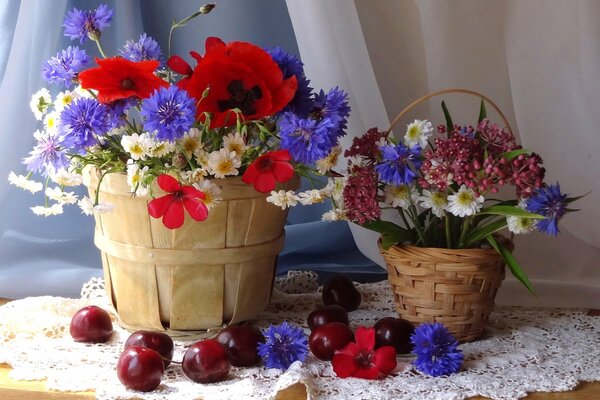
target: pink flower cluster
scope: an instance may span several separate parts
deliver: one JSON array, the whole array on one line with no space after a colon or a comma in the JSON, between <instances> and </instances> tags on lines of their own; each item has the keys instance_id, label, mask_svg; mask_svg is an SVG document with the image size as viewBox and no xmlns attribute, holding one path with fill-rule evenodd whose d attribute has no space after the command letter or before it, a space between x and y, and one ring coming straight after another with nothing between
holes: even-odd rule
<instances>
[{"instance_id":1,"label":"pink flower cluster","mask_svg":"<svg viewBox=\"0 0 600 400\"><path fill-rule=\"evenodd\" d=\"M388 133L379 131L377 128L370 128L365 134L360 137L355 137L350 148L344 152L344 157L362 156L368 159L372 163L381 158L378 143L381 138L387 137Z\"/></svg>"},{"instance_id":2,"label":"pink flower cluster","mask_svg":"<svg viewBox=\"0 0 600 400\"><path fill-rule=\"evenodd\" d=\"M381 210L377 198L377 175L373 166L367 166L363 167L357 166L351 166L351 172L343 191L344 205L346 209L346 215L348 219L361 225L371 220L379 219L381 215Z\"/></svg>"}]
</instances>

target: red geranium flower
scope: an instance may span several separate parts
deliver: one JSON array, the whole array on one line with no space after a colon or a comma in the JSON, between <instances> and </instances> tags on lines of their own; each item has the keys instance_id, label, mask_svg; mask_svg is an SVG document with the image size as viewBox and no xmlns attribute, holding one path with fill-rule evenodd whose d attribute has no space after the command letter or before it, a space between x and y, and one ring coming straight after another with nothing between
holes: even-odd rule
<instances>
[{"instance_id":1,"label":"red geranium flower","mask_svg":"<svg viewBox=\"0 0 600 400\"><path fill-rule=\"evenodd\" d=\"M154 60L135 62L127 60L121 57L103 59L96 59L99 68L93 68L83 71L78 75L83 89L94 89L98 91L98 100L102 103L109 103L117 100L131 97L146 98L150 96L155 90L161 87L169 87L168 83L158 77L153 73L160 63Z\"/></svg>"},{"instance_id":2,"label":"red geranium flower","mask_svg":"<svg viewBox=\"0 0 600 400\"><path fill-rule=\"evenodd\" d=\"M184 207L195 221L204 221L208 216L208 209L202 200L206 195L201 191L192 186L183 186L174 178L166 174L163 174L158 177L158 186L170 194L157 198L149 202L148 207L148 211L151 216L155 218L162 218L163 225L170 229L176 229L182 226L185 218L184 211Z\"/></svg>"},{"instance_id":3,"label":"red geranium flower","mask_svg":"<svg viewBox=\"0 0 600 400\"><path fill-rule=\"evenodd\" d=\"M397 364L396 359L396 352L394 346L383 346L374 351L375 341L375 328L358 327L355 333L356 343L351 342L341 350L337 351L332 360L333 369L337 376L342 378L353 377L365 379L380 379L393 371Z\"/></svg>"},{"instance_id":4,"label":"red geranium flower","mask_svg":"<svg viewBox=\"0 0 600 400\"><path fill-rule=\"evenodd\" d=\"M295 75L284 80L282 72L278 65L266 51L250 43L238 42L226 43L215 37L206 39L206 53L203 57L194 52L193 56L199 62L190 76L188 67L181 64L181 58L171 60L169 64L175 71L187 76L177 84L198 101L197 118L203 122L205 112L212 112L211 128L230 126L236 124L236 119L230 110L238 108L246 120L255 120L271 115L279 111L291 101L297 89L297 81ZM201 98L207 89L209 89L207 97Z\"/></svg>"},{"instance_id":5,"label":"red geranium flower","mask_svg":"<svg viewBox=\"0 0 600 400\"><path fill-rule=\"evenodd\" d=\"M284 183L290 180L294 174L294 168L289 162L291 158L288 150L279 150L266 153L256 159L249 165L242 178L243 182L249 184L253 183L255 189L260 192L265 193L269 192L275 188L276 182Z\"/></svg>"}]
</instances>

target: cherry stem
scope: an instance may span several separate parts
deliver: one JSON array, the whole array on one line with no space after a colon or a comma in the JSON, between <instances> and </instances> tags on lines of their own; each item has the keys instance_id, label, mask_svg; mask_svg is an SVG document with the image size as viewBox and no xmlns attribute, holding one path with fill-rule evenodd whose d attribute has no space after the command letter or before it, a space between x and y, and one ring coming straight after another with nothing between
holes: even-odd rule
<instances>
[{"instance_id":1,"label":"cherry stem","mask_svg":"<svg viewBox=\"0 0 600 400\"><path fill-rule=\"evenodd\" d=\"M172 360L161 355L161 358L165 361L167 361L174 364L182 364L182 362Z\"/></svg>"}]
</instances>

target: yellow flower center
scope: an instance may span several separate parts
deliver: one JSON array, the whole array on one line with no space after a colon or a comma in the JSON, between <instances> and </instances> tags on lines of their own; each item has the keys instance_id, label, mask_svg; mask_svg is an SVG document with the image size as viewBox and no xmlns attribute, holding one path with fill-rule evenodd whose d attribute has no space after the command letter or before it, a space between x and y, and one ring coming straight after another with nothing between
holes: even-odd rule
<instances>
[{"instance_id":1,"label":"yellow flower center","mask_svg":"<svg viewBox=\"0 0 600 400\"><path fill-rule=\"evenodd\" d=\"M473 203L475 199L472 193L467 191L462 192L458 193L457 198L457 203L462 206L467 206Z\"/></svg>"},{"instance_id":2,"label":"yellow flower center","mask_svg":"<svg viewBox=\"0 0 600 400\"><path fill-rule=\"evenodd\" d=\"M419 126L415 124L416 125L413 125L408 128L407 135L409 138L414 140L415 139L419 138L421 134L421 130Z\"/></svg>"}]
</instances>

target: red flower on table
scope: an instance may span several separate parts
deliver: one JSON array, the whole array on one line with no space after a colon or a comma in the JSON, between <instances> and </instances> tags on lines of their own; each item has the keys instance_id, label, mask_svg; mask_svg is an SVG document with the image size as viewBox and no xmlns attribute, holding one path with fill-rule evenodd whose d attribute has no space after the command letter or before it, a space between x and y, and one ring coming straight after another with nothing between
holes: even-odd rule
<instances>
[{"instance_id":1,"label":"red flower on table","mask_svg":"<svg viewBox=\"0 0 600 400\"><path fill-rule=\"evenodd\" d=\"M264 193L268 193L274 189L276 182L284 183L290 180L294 175L294 169L290 162L291 157L288 150L279 150L266 153L256 159L249 165L242 178L243 182L254 185L255 190Z\"/></svg>"},{"instance_id":2,"label":"red flower on table","mask_svg":"<svg viewBox=\"0 0 600 400\"><path fill-rule=\"evenodd\" d=\"M169 66L185 76L177 85L188 91L190 95L198 101L197 119L205 121L205 112L212 113L211 128L230 126L236 124L236 117L230 110L239 109L245 120L256 120L276 113L285 107L293 98L297 89L297 80L295 76L285 79L278 65L266 51L250 43L238 42L225 43L219 39L214 37L206 39L206 53L203 57L196 53L192 53L198 64L190 75L189 68L182 64L182 59L178 57L169 60Z\"/></svg>"},{"instance_id":3,"label":"red flower on table","mask_svg":"<svg viewBox=\"0 0 600 400\"><path fill-rule=\"evenodd\" d=\"M333 369L337 376L343 378L351 377L374 380L382 378L394 370L397 364L396 359L396 352L393 346L383 346L374 351L375 341L375 328L358 327L355 333L356 342L351 342L341 350L337 351L332 360Z\"/></svg>"},{"instance_id":4,"label":"red flower on table","mask_svg":"<svg viewBox=\"0 0 600 400\"><path fill-rule=\"evenodd\" d=\"M159 187L169 194L156 198L149 202L148 207L148 211L151 216L155 218L162 218L163 225L170 229L177 229L183 225L185 217L184 212L184 208L195 221L204 221L208 216L208 211L207 207L202 200L206 195L201 191L192 186L184 186L174 178L166 174L162 174L157 179Z\"/></svg>"},{"instance_id":5,"label":"red flower on table","mask_svg":"<svg viewBox=\"0 0 600 400\"><path fill-rule=\"evenodd\" d=\"M119 57L103 59L95 59L99 67L90 69L83 71L78 75L83 89L94 89L98 91L98 100L102 103L109 103L117 100L131 97L146 98L150 96L155 90L161 87L168 87L169 84L155 75L154 70L161 64L155 60L135 62Z\"/></svg>"}]
</instances>

